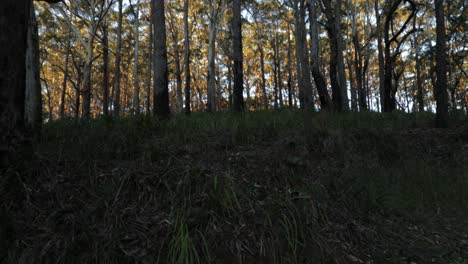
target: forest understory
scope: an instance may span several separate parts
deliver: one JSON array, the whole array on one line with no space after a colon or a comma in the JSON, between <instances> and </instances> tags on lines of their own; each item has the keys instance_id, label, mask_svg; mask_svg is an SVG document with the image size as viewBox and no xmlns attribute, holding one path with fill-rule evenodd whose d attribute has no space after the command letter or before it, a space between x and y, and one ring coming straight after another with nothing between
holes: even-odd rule
<instances>
[{"instance_id":1,"label":"forest understory","mask_svg":"<svg viewBox=\"0 0 468 264\"><path fill-rule=\"evenodd\" d=\"M303 113L290 111L241 113L195 113L190 117L180 116L164 121L157 121L148 116L82 121L59 121L45 124L41 135L34 139L34 158L8 170L0 185L3 190L20 190L2 197L0 263L468 263L468 128L465 115L452 115L449 129L433 129L433 114L392 114L358 113L336 114L315 113L310 116L312 127L305 131Z\"/></svg>"}]
</instances>

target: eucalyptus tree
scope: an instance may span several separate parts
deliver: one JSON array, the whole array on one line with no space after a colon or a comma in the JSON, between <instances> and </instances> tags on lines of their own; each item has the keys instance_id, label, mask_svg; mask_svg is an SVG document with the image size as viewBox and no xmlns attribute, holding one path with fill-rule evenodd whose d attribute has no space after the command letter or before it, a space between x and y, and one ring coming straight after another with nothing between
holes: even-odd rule
<instances>
[{"instance_id":1,"label":"eucalyptus tree","mask_svg":"<svg viewBox=\"0 0 468 264\"><path fill-rule=\"evenodd\" d=\"M329 70L332 90L332 95L334 106L337 111L349 111L349 106L347 90L347 85L343 53L343 40L341 30L342 0L320 0L321 8L327 19L326 24L326 28L329 36L330 46L330 66Z\"/></svg>"},{"instance_id":2,"label":"eucalyptus tree","mask_svg":"<svg viewBox=\"0 0 468 264\"><path fill-rule=\"evenodd\" d=\"M295 31L296 41L295 41L297 73L298 84L300 93L300 99L301 107L307 111L314 110L314 106L312 94L312 90L313 88L311 80L310 71L310 65L307 45L306 30L305 20L306 10L306 0L293 0L293 6L295 21Z\"/></svg>"},{"instance_id":3,"label":"eucalyptus tree","mask_svg":"<svg viewBox=\"0 0 468 264\"><path fill-rule=\"evenodd\" d=\"M240 112L244 110L243 85L243 56L242 33L242 27L241 4L241 0L233 0L232 2L233 22L232 28L233 36L233 59L234 63L233 68L234 83L233 92L233 111Z\"/></svg>"},{"instance_id":4,"label":"eucalyptus tree","mask_svg":"<svg viewBox=\"0 0 468 264\"><path fill-rule=\"evenodd\" d=\"M97 32L114 2L113 1L86 0L86 1L74 2L69 3L75 7L68 9L69 13L61 6L57 6L56 10L58 10L65 20L69 21L69 25L74 33L77 37L85 50L84 58L83 81L82 93L83 99L83 103L82 114L85 119L90 119L91 115L92 81L91 83L92 73L92 64L95 59L94 50L94 42L97 37ZM87 26L85 34L81 34L82 30L76 27L75 26L72 21L70 12Z\"/></svg>"},{"instance_id":5,"label":"eucalyptus tree","mask_svg":"<svg viewBox=\"0 0 468 264\"><path fill-rule=\"evenodd\" d=\"M384 96L384 105L383 112L393 112L396 108L396 94L397 90L395 85L392 84L392 81L395 62L401 54L401 50L402 46L409 37L414 31L414 29L406 30L411 20L415 17L416 9L416 4L411 0L393 0L386 3L387 5L385 9L384 38ZM397 14L405 13L403 23L397 23L395 20ZM408 4L404 8L400 8L401 5L406 3ZM395 26L399 26L399 28L395 28Z\"/></svg>"},{"instance_id":6,"label":"eucalyptus tree","mask_svg":"<svg viewBox=\"0 0 468 264\"><path fill-rule=\"evenodd\" d=\"M207 84L207 111L212 112L216 110L216 74L215 70L216 48L216 41L219 23L220 20L226 10L227 4L225 0L208 0L209 12L208 17L209 23L208 36L209 34L208 47L208 61Z\"/></svg>"},{"instance_id":7,"label":"eucalyptus tree","mask_svg":"<svg viewBox=\"0 0 468 264\"><path fill-rule=\"evenodd\" d=\"M436 100L437 105L436 114L436 123L437 127L448 127L448 106L447 83L447 56L445 20L444 0L435 0L434 3L435 7L436 19L436 38L437 42L436 47L436 62L437 80L435 90L434 92Z\"/></svg>"},{"instance_id":8,"label":"eucalyptus tree","mask_svg":"<svg viewBox=\"0 0 468 264\"><path fill-rule=\"evenodd\" d=\"M184 0L184 5L183 9L184 15L184 64L185 86L185 114L191 114L191 82L190 59L190 44L189 21L189 0Z\"/></svg>"},{"instance_id":9,"label":"eucalyptus tree","mask_svg":"<svg viewBox=\"0 0 468 264\"><path fill-rule=\"evenodd\" d=\"M318 5L316 0L308 0L310 29L311 47L310 46L311 56L311 65L312 73L314 80L319 96L322 110L333 110L333 103L328 92L326 80L320 68L320 58L319 35L318 12Z\"/></svg>"},{"instance_id":10,"label":"eucalyptus tree","mask_svg":"<svg viewBox=\"0 0 468 264\"><path fill-rule=\"evenodd\" d=\"M170 112L169 101L168 78L168 68L167 53L166 32L165 5L163 0L153 0L152 8L153 16L152 14L154 35L154 78L153 111L158 117L165 118L169 116Z\"/></svg>"}]
</instances>

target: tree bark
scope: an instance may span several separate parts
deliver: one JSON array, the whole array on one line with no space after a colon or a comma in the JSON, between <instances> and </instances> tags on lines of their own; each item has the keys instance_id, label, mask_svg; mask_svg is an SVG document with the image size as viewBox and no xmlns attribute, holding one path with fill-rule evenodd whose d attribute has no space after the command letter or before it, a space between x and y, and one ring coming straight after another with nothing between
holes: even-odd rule
<instances>
[{"instance_id":1,"label":"tree bark","mask_svg":"<svg viewBox=\"0 0 468 264\"><path fill-rule=\"evenodd\" d=\"M152 13L151 11L150 20L151 20L149 24L149 42L148 47L147 62L147 66L146 87L146 97L145 102L146 112L150 114L151 100L151 84L153 65L153 32ZM150 5L153 5L153 1L152 4Z\"/></svg>"},{"instance_id":2,"label":"tree bark","mask_svg":"<svg viewBox=\"0 0 468 264\"><path fill-rule=\"evenodd\" d=\"M263 106L265 110L268 110L268 106L269 104L266 90L266 86L265 67L265 61L263 47L262 48L259 44L258 48L260 55L261 76L262 96L262 100Z\"/></svg>"},{"instance_id":3,"label":"tree bark","mask_svg":"<svg viewBox=\"0 0 468 264\"><path fill-rule=\"evenodd\" d=\"M190 46L189 23L189 0L184 0L184 64L185 86L185 114L189 115L191 112L191 80L190 59Z\"/></svg>"},{"instance_id":4,"label":"tree bark","mask_svg":"<svg viewBox=\"0 0 468 264\"><path fill-rule=\"evenodd\" d=\"M337 64L337 68L340 85L339 88L340 88L341 108L342 111L349 111L349 102L347 90L347 85L345 67L343 52L344 48L344 44L341 31L341 14L342 2L341 0L337 0L335 8L335 28L336 34Z\"/></svg>"},{"instance_id":5,"label":"tree bark","mask_svg":"<svg viewBox=\"0 0 468 264\"><path fill-rule=\"evenodd\" d=\"M299 68L299 73L298 80L300 92L302 93L303 99L303 109L307 111L314 110L314 105L312 95L312 89L313 89L311 80L309 59L307 45L305 23L305 3L301 0L295 0L294 5L294 12L296 27L296 51L298 60Z\"/></svg>"},{"instance_id":6,"label":"tree bark","mask_svg":"<svg viewBox=\"0 0 468 264\"><path fill-rule=\"evenodd\" d=\"M123 13L122 0L118 0L118 10L117 41L116 53L115 64L115 70L114 77L115 81L114 86L114 91L115 95L114 102L114 115L119 117L121 109L121 76L121 61L122 39L122 29Z\"/></svg>"},{"instance_id":7,"label":"tree bark","mask_svg":"<svg viewBox=\"0 0 468 264\"><path fill-rule=\"evenodd\" d=\"M309 0L309 14L310 26L311 48L311 63L312 72L319 96L320 103L323 110L330 110L334 107L327 89L325 78L320 69L319 62L320 53L319 50L319 37L317 15L317 8L316 4L314 0Z\"/></svg>"},{"instance_id":8,"label":"tree bark","mask_svg":"<svg viewBox=\"0 0 468 264\"><path fill-rule=\"evenodd\" d=\"M243 57L242 34L241 7L241 0L233 0L232 4L233 12L233 57L234 63L233 72L234 76L233 99L233 111L240 112L244 110L243 87Z\"/></svg>"},{"instance_id":9,"label":"tree bark","mask_svg":"<svg viewBox=\"0 0 468 264\"><path fill-rule=\"evenodd\" d=\"M66 102L65 101L67 86L69 75L69 71L68 73L69 68L69 64L71 48L71 35L72 31L69 27L68 35L65 59L64 74L64 78L62 84L61 98L60 107L60 118L64 120L65 114L65 106Z\"/></svg>"},{"instance_id":10,"label":"tree bark","mask_svg":"<svg viewBox=\"0 0 468 264\"><path fill-rule=\"evenodd\" d=\"M384 94L385 86L384 84L385 80L385 68L384 53L382 41L382 37L381 16L379 10L379 0L375 0L374 3L376 21L377 39L378 52L379 74L379 86L380 104L380 108L382 112L385 107L385 92Z\"/></svg>"},{"instance_id":11,"label":"tree bark","mask_svg":"<svg viewBox=\"0 0 468 264\"><path fill-rule=\"evenodd\" d=\"M25 119L26 127L36 133L40 131L42 123L42 100L40 78L40 69L39 44L38 27L35 14L34 6L31 4L28 28L27 48L26 59L26 80L25 103Z\"/></svg>"},{"instance_id":12,"label":"tree bark","mask_svg":"<svg viewBox=\"0 0 468 264\"><path fill-rule=\"evenodd\" d=\"M139 22L140 4L140 0L137 0L136 4L135 19L135 26L134 30L135 34L134 45L134 67L133 71L134 91L134 97L133 108L136 115L139 115L141 111L140 102L140 94L139 73L138 75L139 67L139 55L139 28L140 20Z\"/></svg>"},{"instance_id":13,"label":"tree bark","mask_svg":"<svg viewBox=\"0 0 468 264\"><path fill-rule=\"evenodd\" d=\"M104 89L103 96L103 115L107 117L109 114L109 49L108 32L108 28L107 21L103 23L102 33L103 33L102 41L103 51L102 49L103 55L103 91Z\"/></svg>"},{"instance_id":14,"label":"tree bark","mask_svg":"<svg viewBox=\"0 0 468 264\"><path fill-rule=\"evenodd\" d=\"M434 94L435 94L437 106L436 111L436 126L442 128L448 127L448 105L447 82L447 47L446 40L445 19L444 0L435 0L436 24L437 43L436 46L436 71L437 77L435 90Z\"/></svg>"},{"instance_id":15,"label":"tree bark","mask_svg":"<svg viewBox=\"0 0 468 264\"><path fill-rule=\"evenodd\" d=\"M216 4L212 2L211 6L209 24L209 35L208 58L208 68L207 91L207 112L214 112L216 109L216 97L215 99L216 93L215 69L216 49L217 22L218 20L218 10Z\"/></svg>"},{"instance_id":16,"label":"tree bark","mask_svg":"<svg viewBox=\"0 0 468 264\"><path fill-rule=\"evenodd\" d=\"M293 96L292 77L293 79L292 72L292 46L290 34L290 26L288 22L287 39L288 45L287 58L288 62L287 66L288 76L287 82L288 94L288 104L289 108L293 108Z\"/></svg>"},{"instance_id":17,"label":"tree bark","mask_svg":"<svg viewBox=\"0 0 468 264\"><path fill-rule=\"evenodd\" d=\"M25 66L27 43L28 21L30 16L31 0L2 0L0 4L0 44L0 82L1 86L0 93L0 162L1 168L9 164L17 159L17 155L25 144L24 138L26 134L24 128L24 109L26 82L26 68Z\"/></svg>"},{"instance_id":18,"label":"tree bark","mask_svg":"<svg viewBox=\"0 0 468 264\"><path fill-rule=\"evenodd\" d=\"M162 118L166 118L170 115L168 84L168 72L167 53L166 34L165 19L164 0L151 0L154 1L153 9L154 43L154 102L153 111L155 115Z\"/></svg>"}]
</instances>

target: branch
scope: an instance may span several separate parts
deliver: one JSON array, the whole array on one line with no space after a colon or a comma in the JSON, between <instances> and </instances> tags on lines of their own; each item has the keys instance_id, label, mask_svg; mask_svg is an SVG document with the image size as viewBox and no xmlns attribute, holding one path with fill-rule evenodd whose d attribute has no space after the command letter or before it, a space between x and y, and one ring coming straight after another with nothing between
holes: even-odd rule
<instances>
[{"instance_id":1,"label":"branch","mask_svg":"<svg viewBox=\"0 0 468 264\"><path fill-rule=\"evenodd\" d=\"M64 1L62 0L35 0L37 1L41 1L53 4L58 3Z\"/></svg>"}]
</instances>

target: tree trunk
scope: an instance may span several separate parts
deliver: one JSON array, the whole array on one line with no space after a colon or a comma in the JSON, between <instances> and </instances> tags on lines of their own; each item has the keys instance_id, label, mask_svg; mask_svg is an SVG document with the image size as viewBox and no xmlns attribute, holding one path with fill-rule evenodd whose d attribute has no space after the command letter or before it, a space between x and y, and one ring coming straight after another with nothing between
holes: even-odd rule
<instances>
[{"instance_id":1,"label":"tree trunk","mask_svg":"<svg viewBox=\"0 0 468 264\"><path fill-rule=\"evenodd\" d=\"M435 90L434 94L435 94L437 106L436 113L436 126L442 128L448 127L448 105L447 82L447 47L446 40L445 19L444 0L435 0L436 24L437 43L436 46L436 70L437 78Z\"/></svg>"},{"instance_id":2,"label":"tree trunk","mask_svg":"<svg viewBox=\"0 0 468 264\"><path fill-rule=\"evenodd\" d=\"M139 16L140 0L137 0L136 4L135 21L135 26L134 30L135 34L134 47L134 67L133 71L134 91L134 97L133 108L136 115L139 115L141 111L140 104L140 94L139 73L138 75L139 67L138 57L139 49Z\"/></svg>"},{"instance_id":3,"label":"tree trunk","mask_svg":"<svg viewBox=\"0 0 468 264\"><path fill-rule=\"evenodd\" d=\"M265 61L263 47L259 46L258 45L258 49L260 53L261 78L262 94L262 98L263 106L265 110L268 110L268 104L269 104L267 96L266 87L265 67Z\"/></svg>"},{"instance_id":4,"label":"tree trunk","mask_svg":"<svg viewBox=\"0 0 468 264\"><path fill-rule=\"evenodd\" d=\"M338 35L338 31L341 29L336 27L340 24L336 21L337 19L336 14L337 14L331 6L332 3L328 0L322 0L323 7L325 8L323 11L327 17L327 21L326 28L329 36L330 48L330 67L329 71L332 93L333 106L334 105L336 111L342 111L344 107L343 104L342 93L342 89L340 86L340 82L338 69L339 53L339 49L338 44L339 40Z\"/></svg>"},{"instance_id":5,"label":"tree trunk","mask_svg":"<svg viewBox=\"0 0 468 264\"><path fill-rule=\"evenodd\" d=\"M208 59L208 69L207 92L207 112L214 112L216 109L216 102L215 98L216 94L215 67L216 51L216 46L217 24L218 17L217 8L214 2L211 7L210 13L211 13L209 21L209 36Z\"/></svg>"},{"instance_id":6,"label":"tree trunk","mask_svg":"<svg viewBox=\"0 0 468 264\"><path fill-rule=\"evenodd\" d=\"M153 65L153 44L154 46L153 39L153 24L154 23L150 22L149 27L149 42L148 46L147 63L147 68L146 89L146 104L145 102L146 108L146 112L150 114L151 100L150 98L151 94L151 81ZM151 22L152 20L152 14L151 16Z\"/></svg>"},{"instance_id":7,"label":"tree trunk","mask_svg":"<svg viewBox=\"0 0 468 264\"><path fill-rule=\"evenodd\" d=\"M327 85L324 77L320 69L319 62L319 37L317 15L317 7L314 0L309 0L309 14L310 26L311 48L312 74L316 85L319 96L322 110L332 110L332 102L327 89Z\"/></svg>"},{"instance_id":8,"label":"tree trunk","mask_svg":"<svg viewBox=\"0 0 468 264\"><path fill-rule=\"evenodd\" d=\"M337 69L339 78L339 83L341 103L341 111L349 111L349 102L347 90L347 85L345 67L344 58L343 54L344 46L341 30L341 12L342 2L341 0L337 0L335 8L335 26L334 26L336 33L337 65Z\"/></svg>"},{"instance_id":9,"label":"tree trunk","mask_svg":"<svg viewBox=\"0 0 468 264\"><path fill-rule=\"evenodd\" d=\"M69 70L69 64L71 48L71 35L72 31L70 26L68 33L67 38L68 36L66 50L64 72L64 78L62 84L61 98L60 107L60 118L64 120L65 114L65 106L66 102L65 101L67 86L69 75L68 68Z\"/></svg>"},{"instance_id":10,"label":"tree trunk","mask_svg":"<svg viewBox=\"0 0 468 264\"><path fill-rule=\"evenodd\" d=\"M382 31L380 14L379 9L379 0L375 0L374 3L376 20L377 40L378 52L379 74L379 86L380 104L380 108L382 112L385 107L385 92L384 94L385 86L384 84L385 80L385 72L384 57L384 53L382 41Z\"/></svg>"},{"instance_id":11,"label":"tree trunk","mask_svg":"<svg viewBox=\"0 0 468 264\"><path fill-rule=\"evenodd\" d=\"M233 110L239 112L244 111L243 88L243 59L242 32L241 9L241 0L233 0L232 6L233 10L233 52L234 66L233 72L234 76L233 101Z\"/></svg>"},{"instance_id":12,"label":"tree trunk","mask_svg":"<svg viewBox=\"0 0 468 264\"><path fill-rule=\"evenodd\" d=\"M190 43L189 26L189 22L188 18L189 14L189 0L184 0L184 53L184 57L185 91L185 114L189 115L191 112L191 81L190 60Z\"/></svg>"},{"instance_id":13,"label":"tree trunk","mask_svg":"<svg viewBox=\"0 0 468 264\"><path fill-rule=\"evenodd\" d=\"M17 154L21 152L20 147L23 148L25 135L24 126L24 109L26 82L26 69L25 64L26 58L28 25L27 21L29 20L31 4L30 0L2 0L0 3L0 63L0 81L1 85L0 96L0 163L1 167L6 166L18 159Z\"/></svg>"},{"instance_id":14,"label":"tree trunk","mask_svg":"<svg viewBox=\"0 0 468 264\"><path fill-rule=\"evenodd\" d=\"M278 71L277 52L278 52L276 40L274 39L271 40L271 45L273 49L273 69L274 89L274 103L273 105L275 110L279 109L278 108L278 102L279 96L278 91L279 87L279 83L278 79L279 75Z\"/></svg>"},{"instance_id":15,"label":"tree trunk","mask_svg":"<svg viewBox=\"0 0 468 264\"><path fill-rule=\"evenodd\" d=\"M25 103L25 119L26 127L35 132L39 132L42 124L42 100L40 78L40 69L39 46L38 28L33 4L31 6L28 28L27 48L26 59L26 80Z\"/></svg>"},{"instance_id":16,"label":"tree trunk","mask_svg":"<svg viewBox=\"0 0 468 264\"><path fill-rule=\"evenodd\" d=\"M295 0L294 7L296 27L296 53L298 54L299 73L298 80L300 92L302 92L303 100L303 109L307 111L314 110L314 105L312 95L312 89L313 89L311 80L310 71L309 60L308 56L306 35L305 22L305 4L303 1Z\"/></svg>"},{"instance_id":17,"label":"tree trunk","mask_svg":"<svg viewBox=\"0 0 468 264\"><path fill-rule=\"evenodd\" d=\"M103 55L103 91L104 89L103 98L103 115L107 117L109 114L109 49L108 32L108 28L107 21L103 23L102 33L103 33L102 41Z\"/></svg>"},{"instance_id":18,"label":"tree trunk","mask_svg":"<svg viewBox=\"0 0 468 264\"><path fill-rule=\"evenodd\" d=\"M91 93L92 87L91 76L91 72L93 57L93 44L92 46L94 35L90 33L88 37L89 37L88 42L87 52L83 73L83 84L82 95L83 99L82 114L83 118L89 120L91 117Z\"/></svg>"},{"instance_id":19,"label":"tree trunk","mask_svg":"<svg viewBox=\"0 0 468 264\"><path fill-rule=\"evenodd\" d=\"M359 111L358 110L358 100L357 96L356 85L354 79L354 75L353 73L354 71L352 67L351 59L348 56L347 60L347 64L348 66L350 85L351 95L351 110L355 112Z\"/></svg>"},{"instance_id":20,"label":"tree trunk","mask_svg":"<svg viewBox=\"0 0 468 264\"><path fill-rule=\"evenodd\" d=\"M121 109L121 76L121 61L122 39L122 27L123 13L122 0L118 0L118 10L119 10L118 14L117 37L116 57L115 60L115 67L114 80L115 78L114 89L115 96L114 103L114 115L119 117Z\"/></svg>"},{"instance_id":21,"label":"tree trunk","mask_svg":"<svg viewBox=\"0 0 468 264\"><path fill-rule=\"evenodd\" d=\"M281 62L280 47L278 34L276 31L276 37L275 41L276 43L275 45L277 50L276 55L277 56L276 61L277 65L278 85L278 91L279 103L279 107L282 108L284 107L283 98L282 88L283 86L282 79L281 66Z\"/></svg>"},{"instance_id":22,"label":"tree trunk","mask_svg":"<svg viewBox=\"0 0 468 264\"><path fill-rule=\"evenodd\" d=\"M287 68L288 74L287 84L288 92L288 104L289 108L293 108L293 97L292 78L292 54L291 56L292 50L292 46L290 34L290 26L288 22L287 38L288 44L287 60L288 60Z\"/></svg>"},{"instance_id":23,"label":"tree trunk","mask_svg":"<svg viewBox=\"0 0 468 264\"><path fill-rule=\"evenodd\" d=\"M154 114L160 117L165 118L169 116L170 112L169 102L168 81L167 47L166 40L165 15L164 6L164 0L151 0L154 1L153 9L154 37L154 53L154 105L153 110Z\"/></svg>"}]
</instances>

